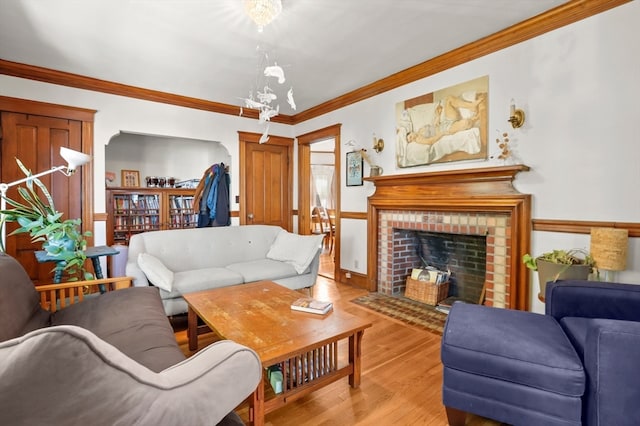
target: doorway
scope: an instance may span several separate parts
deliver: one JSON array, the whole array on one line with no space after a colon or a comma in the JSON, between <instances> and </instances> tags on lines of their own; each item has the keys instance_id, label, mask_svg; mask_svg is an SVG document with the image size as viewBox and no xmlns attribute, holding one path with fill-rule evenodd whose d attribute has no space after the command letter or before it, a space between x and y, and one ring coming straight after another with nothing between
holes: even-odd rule
<instances>
[{"instance_id":1,"label":"doorway","mask_svg":"<svg viewBox=\"0 0 640 426\"><path fill-rule=\"evenodd\" d=\"M321 256L319 274L334 279L335 266L334 261L335 231L335 152L335 139L331 138L311 144L310 162L311 180L310 196L311 202L311 233L324 235L323 244L323 250Z\"/></svg>"},{"instance_id":2,"label":"doorway","mask_svg":"<svg viewBox=\"0 0 640 426\"><path fill-rule=\"evenodd\" d=\"M340 124L300 136L298 136L299 152L299 205L298 218L300 234L324 234L323 249L320 260L319 275L334 279L338 276L340 253L340 165L339 161L340 135Z\"/></svg>"}]
</instances>

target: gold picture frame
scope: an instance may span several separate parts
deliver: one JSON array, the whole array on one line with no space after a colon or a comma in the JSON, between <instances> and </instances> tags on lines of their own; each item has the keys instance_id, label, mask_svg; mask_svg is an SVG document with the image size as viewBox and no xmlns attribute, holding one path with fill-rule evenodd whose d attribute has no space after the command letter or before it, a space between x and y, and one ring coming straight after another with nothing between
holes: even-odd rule
<instances>
[{"instance_id":1,"label":"gold picture frame","mask_svg":"<svg viewBox=\"0 0 640 426\"><path fill-rule=\"evenodd\" d=\"M121 170L121 187L140 187L140 175L139 171L135 170Z\"/></svg>"}]
</instances>

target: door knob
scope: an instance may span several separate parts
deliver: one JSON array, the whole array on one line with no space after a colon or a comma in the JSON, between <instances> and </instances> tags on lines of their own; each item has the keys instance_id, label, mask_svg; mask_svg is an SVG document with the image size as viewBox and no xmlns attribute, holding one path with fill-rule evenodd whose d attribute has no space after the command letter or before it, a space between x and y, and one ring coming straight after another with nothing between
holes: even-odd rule
<instances>
[{"instance_id":1,"label":"door knob","mask_svg":"<svg viewBox=\"0 0 640 426\"><path fill-rule=\"evenodd\" d=\"M249 220L253 220L254 216L252 213L249 213L247 216L247 217Z\"/></svg>"}]
</instances>

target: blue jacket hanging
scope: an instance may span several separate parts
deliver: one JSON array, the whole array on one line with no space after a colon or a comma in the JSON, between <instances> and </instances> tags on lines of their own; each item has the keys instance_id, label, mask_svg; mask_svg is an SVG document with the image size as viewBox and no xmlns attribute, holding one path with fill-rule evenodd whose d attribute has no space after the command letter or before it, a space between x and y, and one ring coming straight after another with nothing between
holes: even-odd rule
<instances>
[{"instance_id":1,"label":"blue jacket hanging","mask_svg":"<svg viewBox=\"0 0 640 426\"><path fill-rule=\"evenodd\" d=\"M194 196L194 205L198 206L198 227L227 226L231 225L230 216L229 190L230 184L230 178L224 163L213 165L205 171Z\"/></svg>"}]
</instances>

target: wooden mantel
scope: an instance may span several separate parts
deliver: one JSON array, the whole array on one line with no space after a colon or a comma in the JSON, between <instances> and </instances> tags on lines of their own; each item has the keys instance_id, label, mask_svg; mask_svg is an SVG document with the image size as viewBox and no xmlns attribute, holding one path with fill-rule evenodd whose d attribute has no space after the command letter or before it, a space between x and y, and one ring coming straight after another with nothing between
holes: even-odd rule
<instances>
[{"instance_id":1,"label":"wooden mantel","mask_svg":"<svg viewBox=\"0 0 640 426\"><path fill-rule=\"evenodd\" d=\"M382 210L402 210L468 212L494 212L510 215L512 232L510 250L510 284L509 305L515 309L529 310L529 273L521 260L522 256L529 251L531 232L531 195L518 192L513 186L513 181L517 173L530 170L528 166L521 165L482 168L372 177L365 179L374 183L376 187L375 193L369 197L367 214L368 230L368 269L367 274L369 291L376 291L378 282L378 213Z\"/></svg>"}]
</instances>

